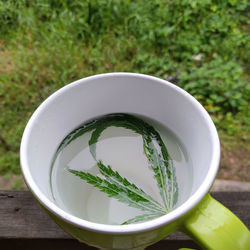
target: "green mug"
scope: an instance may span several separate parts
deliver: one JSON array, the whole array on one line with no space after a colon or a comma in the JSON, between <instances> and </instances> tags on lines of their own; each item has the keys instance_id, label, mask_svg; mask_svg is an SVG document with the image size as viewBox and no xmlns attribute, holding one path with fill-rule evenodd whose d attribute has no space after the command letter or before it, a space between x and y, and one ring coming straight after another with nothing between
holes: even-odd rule
<instances>
[{"instance_id":1,"label":"green mug","mask_svg":"<svg viewBox=\"0 0 250 250\"><path fill-rule=\"evenodd\" d=\"M161 79L146 75L131 73L108 73L85 78L72 83L55 92L39 106L30 119L24 131L20 150L22 171L26 182L30 190L36 199L58 225L80 241L96 247L110 249L141 249L162 239L173 232L180 231L190 236L202 247L206 249L218 249L222 250L237 249L250 249L250 233L244 224L233 214L210 196L209 192L217 173L220 156L220 146L217 131L210 117L203 107L190 95L179 87ZM133 113L151 118L165 125L179 137L187 149L192 161L193 169L192 189L188 197L170 213L155 219L142 223L126 225L112 225L100 224L81 219L71 214L60 207L53 198L51 194L49 177L51 161L59 144L66 135L80 124L92 118L110 113Z\"/></svg>"}]
</instances>

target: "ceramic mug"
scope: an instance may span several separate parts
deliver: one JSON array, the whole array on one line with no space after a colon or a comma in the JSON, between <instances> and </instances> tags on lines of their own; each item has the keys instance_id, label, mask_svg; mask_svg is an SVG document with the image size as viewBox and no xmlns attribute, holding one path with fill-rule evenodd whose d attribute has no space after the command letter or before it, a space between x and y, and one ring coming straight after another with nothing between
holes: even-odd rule
<instances>
[{"instance_id":1,"label":"ceramic mug","mask_svg":"<svg viewBox=\"0 0 250 250\"><path fill-rule=\"evenodd\" d=\"M227 209L210 196L209 192L214 180L219 166L220 150L219 138L215 127L209 115L197 100L182 89L164 80L147 75L131 73L109 73L89 77L76 81L58 90L43 102L34 113L30 119L23 134L20 151L22 171L27 185L35 198L60 227L80 241L99 248L116 249L132 249L143 248L160 240L173 232L181 231L192 237L196 242L206 249L250 249L250 235L248 230L240 220ZM94 223L74 216L58 206L51 196L49 174L52 157L62 139L77 126L92 118L110 113L131 113L149 117L165 125L180 138L182 142L187 149L193 165L192 191L185 201L170 213L150 221L136 224L124 225L110 225Z\"/></svg>"}]
</instances>

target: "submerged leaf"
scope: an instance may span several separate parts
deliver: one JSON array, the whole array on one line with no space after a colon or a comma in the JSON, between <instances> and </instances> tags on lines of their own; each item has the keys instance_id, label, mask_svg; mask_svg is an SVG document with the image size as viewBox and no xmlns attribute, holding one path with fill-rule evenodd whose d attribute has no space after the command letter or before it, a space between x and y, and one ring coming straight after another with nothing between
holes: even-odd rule
<instances>
[{"instance_id":1,"label":"submerged leaf","mask_svg":"<svg viewBox=\"0 0 250 250\"><path fill-rule=\"evenodd\" d=\"M96 145L100 136L105 129L112 126L117 127L121 127L132 130L142 136L143 148L145 154L149 162L149 166L154 173L154 177L156 181L163 201L164 207L141 189L134 184L129 182L126 178L121 177L117 171L113 171L110 166L105 166L100 160L97 163L100 173L104 176L104 179L85 172L70 169L69 171L105 193L110 197L114 198L121 202L125 203L130 206L150 213L138 216L125 222L125 224L134 223L147 220L152 219L170 212L177 201L178 195L178 186L172 160L169 155L166 147L159 133L150 125L144 121L138 118L128 114L110 114L83 125L71 132L61 143L54 157L51 167L51 172L53 167L54 161L63 148L69 144L75 139L85 133L93 130L89 143L89 149L94 159L96 160Z\"/></svg>"},{"instance_id":2,"label":"submerged leaf","mask_svg":"<svg viewBox=\"0 0 250 250\"><path fill-rule=\"evenodd\" d=\"M156 179L162 199L167 211L171 211L174 205L173 196L178 197L178 191L175 173L173 170L172 160L170 158L166 147L159 133L150 125L144 121L138 118L128 114L112 114L106 116L101 119L101 123L92 133L89 143L90 151L95 160L96 158L96 144L103 131L108 127L112 126L119 127L123 127L134 131L142 136L144 152L150 163L149 167L153 170L155 179ZM160 150L159 152L155 146L155 144L159 146ZM168 193L173 192L175 193Z\"/></svg>"}]
</instances>

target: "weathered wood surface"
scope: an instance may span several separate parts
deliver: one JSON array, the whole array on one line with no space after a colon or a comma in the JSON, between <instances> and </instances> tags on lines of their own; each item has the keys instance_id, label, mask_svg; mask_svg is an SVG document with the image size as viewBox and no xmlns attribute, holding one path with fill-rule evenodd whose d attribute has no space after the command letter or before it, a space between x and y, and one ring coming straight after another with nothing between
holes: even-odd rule
<instances>
[{"instance_id":1,"label":"weathered wood surface","mask_svg":"<svg viewBox=\"0 0 250 250\"><path fill-rule=\"evenodd\" d=\"M28 191L0 191L0 249L37 249L35 250L44 249L48 250L53 249L68 249L72 250L83 249L96 249L79 243L70 236L61 230L37 204ZM250 228L250 192L216 192L211 195L232 211ZM188 237L180 233L175 233L163 240L149 247L148 250L159 249L177 249L181 247L191 247L198 249L197 245Z\"/></svg>"}]
</instances>

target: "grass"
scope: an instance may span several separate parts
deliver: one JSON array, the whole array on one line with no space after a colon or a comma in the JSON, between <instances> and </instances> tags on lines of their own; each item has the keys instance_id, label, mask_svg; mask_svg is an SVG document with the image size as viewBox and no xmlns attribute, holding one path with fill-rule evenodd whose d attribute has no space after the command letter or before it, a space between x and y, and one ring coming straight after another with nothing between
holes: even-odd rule
<instances>
[{"instance_id":1,"label":"grass","mask_svg":"<svg viewBox=\"0 0 250 250\"><path fill-rule=\"evenodd\" d=\"M37 106L52 93L61 87L77 79L99 73L119 71L138 72L152 75L172 81L188 91L198 99L212 116L219 131L223 146L232 152L241 144L250 154L249 143L250 120L249 101L250 96L249 73L248 68L250 55L249 30L249 3L245 0L225 0L221 1L209 0L200 1L196 0L157 0L153 1L139 0L93 0L89 1L43 0L26 1L0 0L0 175L13 174L20 174L19 159L19 146L23 130L29 118ZM231 140L240 142L232 146ZM245 179L250 180L250 175Z\"/></svg>"}]
</instances>

